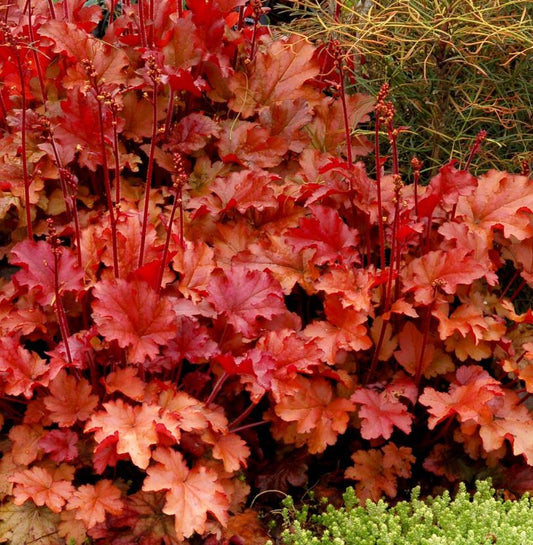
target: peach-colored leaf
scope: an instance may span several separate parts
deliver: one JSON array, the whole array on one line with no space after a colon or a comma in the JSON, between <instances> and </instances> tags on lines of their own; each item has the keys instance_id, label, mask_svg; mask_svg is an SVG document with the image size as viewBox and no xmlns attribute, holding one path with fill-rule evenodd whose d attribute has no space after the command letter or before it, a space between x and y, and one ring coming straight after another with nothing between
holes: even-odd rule
<instances>
[{"instance_id":1,"label":"peach-colored leaf","mask_svg":"<svg viewBox=\"0 0 533 545\"><path fill-rule=\"evenodd\" d=\"M106 513L117 515L121 513L124 506L124 502L121 498L121 491L109 480L105 479L97 482L96 485L87 484L81 486L75 490L67 505L67 509L71 510L75 510L75 518L82 521L88 530L97 524L105 521Z\"/></svg>"},{"instance_id":2,"label":"peach-colored leaf","mask_svg":"<svg viewBox=\"0 0 533 545\"><path fill-rule=\"evenodd\" d=\"M241 466L246 467L247 463L247 459L250 455L250 450L244 441L237 434L229 433L220 437L213 447L212 453L214 458L221 460L223 461L225 471L229 472L229 473L237 471Z\"/></svg>"},{"instance_id":3,"label":"peach-colored leaf","mask_svg":"<svg viewBox=\"0 0 533 545\"><path fill-rule=\"evenodd\" d=\"M93 415L86 424L85 432L95 431L95 440L100 443L107 438L116 434L118 438L116 448L117 454L128 454L135 465L144 470L149 464L151 453L151 445L156 444L158 440L156 425L159 419L160 408L155 405L130 405L120 399L102 404L105 409Z\"/></svg>"},{"instance_id":4,"label":"peach-colored leaf","mask_svg":"<svg viewBox=\"0 0 533 545\"><path fill-rule=\"evenodd\" d=\"M200 465L190 470L185 462L181 453L173 450L159 447L154 453L153 458L157 463L147 469L147 476L144 481L143 491L153 491L166 490L166 501L163 512L175 516L175 528L178 539L182 540L191 536L196 532L201 534L205 531L208 513L212 514L223 524L227 521L229 502L216 472L204 466Z\"/></svg>"},{"instance_id":5,"label":"peach-colored leaf","mask_svg":"<svg viewBox=\"0 0 533 545\"><path fill-rule=\"evenodd\" d=\"M28 499L32 500L36 505L41 506L46 505L52 512L59 513L66 502L70 497L74 489L72 485L69 481L62 479L54 479L54 476L46 469L37 466L17 473L7 480L15 484L13 492L15 505L21 505Z\"/></svg>"},{"instance_id":6,"label":"peach-colored leaf","mask_svg":"<svg viewBox=\"0 0 533 545\"><path fill-rule=\"evenodd\" d=\"M88 381L82 377L78 379L72 375L68 375L66 371L62 369L51 383L49 389L51 394L44 398L44 403L50 414L51 419L60 426L65 427L71 426L78 421L84 421L92 415L98 403L98 396L92 393L92 388Z\"/></svg>"}]
</instances>

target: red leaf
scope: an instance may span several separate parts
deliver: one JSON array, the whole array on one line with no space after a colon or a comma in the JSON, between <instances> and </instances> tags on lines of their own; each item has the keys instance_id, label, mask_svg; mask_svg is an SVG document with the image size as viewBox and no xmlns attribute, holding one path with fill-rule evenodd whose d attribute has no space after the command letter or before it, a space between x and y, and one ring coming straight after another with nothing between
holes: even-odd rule
<instances>
[{"instance_id":1,"label":"red leaf","mask_svg":"<svg viewBox=\"0 0 533 545\"><path fill-rule=\"evenodd\" d=\"M222 461L224 465L224 470L229 473L237 471L242 467L246 467L248 458L250 455L250 450L244 441L236 434L232 433L228 433L219 438L213 447L212 453L214 458Z\"/></svg>"},{"instance_id":2,"label":"red leaf","mask_svg":"<svg viewBox=\"0 0 533 545\"><path fill-rule=\"evenodd\" d=\"M369 388L360 388L351 396L350 400L360 404L359 415L362 419L361 430L362 437L367 440L380 438L389 439L392 433L394 427L401 429L404 433L409 434L411 430L411 426L414 416L408 412L407 406L397 400L392 400L385 390L379 393Z\"/></svg>"},{"instance_id":3,"label":"red leaf","mask_svg":"<svg viewBox=\"0 0 533 545\"><path fill-rule=\"evenodd\" d=\"M68 22L55 20L49 20L39 28L39 34L52 40L54 44L52 48L53 51L75 61L62 82L64 86L73 87L74 85L87 83L87 75L80 61L87 60L91 61L94 68L96 82L119 85L128 83L127 74L127 69L130 65L130 61L125 51L121 48L113 47L102 40L97 39L89 33Z\"/></svg>"},{"instance_id":4,"label":"red leaf","mask_svg":"<svg viewBox=\"0 0 533 545\"><path fill-rule=\"evenodd\" d=\"M298 252L305 248L315 248L313 262L317 265L323 265L328 262L338 261L347 264L359 263L359 253L357 249L359 245L359 236L356 230L349 228L340 217L337 211L328 207L317 205L313 205L309 207L314 217L301 219L298 228L287 230L286 240Z\"/></svg>"},{"instance_id":5,"label":"red leaf","mask_svg":"<svg viewBox=\"0 0 533 545\"><path fill-rule=\"evenodd\" d=\"M357 495L361 501L371 500L377 503L383 493L390 497L395 497L397 493L397 477L409 477L411 473L411 465L416 461L410 447L398 447L392 442L379 449L359 450L352 455L354 465L346 470L345 477L349 479L354 479L358 481L355 487Z\"/></svg>"},{"instance_id":6,"label":"red leaf","mask_svg":"<svg viewBox=\"0 0 533 545\"><path fill-rule=\"evenodd\" d=\"M56 296L55 289L55 260L51 245L44 241L33 242L35 241L24 240L16 245L11 251L15 258L11 260L12 264L22 267L12 278L16 283L26 286L35 293L36 301L43 306L52 304ZM59 289L59 293L70 292L80 293L83 289L83 270L78 267L76 257L71 249L62 246L62 251L58 258L57 273Z\"/></svg>"},{"instance_id":7,"label":"red leaf","mask_svg":"<svg viewBox=\"0 0 533 545\"><path fill-rule=\"evenodd\" d=\"M221 127L211 118L199 113L193 112L180 120L175 127L171 137L176 140L176 147L181 153L191 154L204 148L209 140L214 137L216 138L220 135Z\"/></svg>"},{"instance_id":8,"label":"red leaf","mask_svg":"<svg viewBox=\"0 0 533 545\"><path fill-rule=\"evenodd\" d=\"M407 322L402 329L399 335L399 339L400 349L394 352L394 357L410 375L419 377L425 374L432 363L435 351L435 347L428 339L424 339L424 336L412 322Z\"/></svg>"},{"instance_id":9,"label":"red leaf","mask_svg":"<svg viewBox=\"0 0 533 545\"><path fill-rule=\"evenodd\" d=\"M327 362L333 366L336 362L336 357L339 350L352 351L367 350L372 344L367 331L366 323L369 316L365 313L349 307L344 309L339 297L333 295L327 297L324 305L327 321L314 321L305 328L304 335L316 339L317 345L323 350Z\"/></svg>"},{"instance_id":10,"label":"red leaf","mask_svg":"<svg viewBox=\"0 0 533 545\"><path fill-rule=\"evenodd\" d=\"M45 360L41 359L36 353L29 351L22 347L19 340L15 337L6 337L0 337L0 381L6 394L17 396L23 394L28 400L32 397L34 388L48 385L49 377L49 368L46 364Z\"/></svg>"},{"instance_id":11,"label":"red leaf","mask_svg":"<svg viewBox=\"0 0 533 545\"><path fill-rule=\"evenodd\" d=\"M77 441L78 443L78 435L70 429L56 429L48 432L45 436L40 439L38 444L40 448L50 455L50 459L58 463L65 462L71 462L77 458L78 454Z\"/></svg>"},{"instance_id":12,"label":"red leaf","mask_svg":"<svg viewBox=\"0 0 533 545\"><path fill-rule=\"evenodd\" d=\"M261 323L259 318L270 319L285 314L286 310L280 285L276 282L268 271L252 271L241 265L232 265L228 271L216 270L214 275L208 286L208 294L207 298L218 312L223 315L232 326L246 337L251 338L257 335L261 329Z\"/></svg>"},{"instance_id":13,"label":"red leaf","mask_svg":"<svg viewBox=\"0 0 533 545\"><path fill-rule=\"evenodd\" d=\"M145 282L139 281L128 282L121 279L115 280L103 280L96 285L93 292L96 299L93 303L93 317L100 333L108 339L117 341L120 347L127 348L130 361L134 363L141 363L147 358L153 358L158 354L160 346L165 344L176 335L176 325L175 318L169 298L160 298L157 292L149 287Z\"/></svg>"},{"instance_id":14,"label":"red leaf","mask_svg":"<svg viewBox=\"0 0 533 545\"><path fill-rule=\"evenodd\" d=\"M439 173L431 180L424 193L420 198L418 202L418 214L422 217L431 217L436 206L440 204L442 208L447 209L456 204L460 195L469 195L474 191L477 186L477 182L476 178L466 171L457 170L454 166L454 161L440 168Z\"/></svg>"},{"instance_id":15,"label":"red leaf","mask_svg":"<svg viewBox=\"0 0 533 545\"><path fill-rule=\"evenodd\" d=\"M413 259L401 272L402 280L406 292L414 292L415 300L423 304L430 304L440 289L448 294L455 294L459 285L470 285L475 280L484 276L487 272L484 266L476 261L473 257L466 255L463 249L453 249L448 251L438 250L429 252L421 257Z\"/></svg>"}]
</instances>

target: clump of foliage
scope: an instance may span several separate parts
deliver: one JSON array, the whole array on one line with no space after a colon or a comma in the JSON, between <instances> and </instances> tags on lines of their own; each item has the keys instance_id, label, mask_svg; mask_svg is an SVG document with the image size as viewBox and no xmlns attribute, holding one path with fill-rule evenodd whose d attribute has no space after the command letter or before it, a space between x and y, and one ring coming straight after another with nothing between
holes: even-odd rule
<instances>
[{"instance_id":1,"label":"clump of foliage","mask_svg":"<svg viewBox=\"0 0 533 545\"><path fill-rule=\"evenodd\" d=\"M528 404L533 390L533 313L514 305L525 286L533 284L533 185L528 177L492 170L476 178L467 169L482 143L480 136L463 168L450 161L428 180L415 160L410 177L401 174L394 106L384 85L376 98L345 91L347 52L336 42L327 51L330 70L321 70L324 51L297 37L274 37L260 24L262 5L235 0L171 0L111 3L104 26L100 7L77 0L41 2L10 1L2 13L0 44L0 210L3 266L0 281L0 405L2 420L0 475L0 543L53 545L90 540L105 545L204 543L225 545L242 537L254 516L244 509L250 492L306 486L316 464L331 459L361 499L397 496L402 487L431 474L431 485L446 485L486 473L517 495L532 486L533 420ZM382 157L379 137L373 144L358 130L374 110L377 136L386 133L392 159ZM377 165L372 179L358 158L372 151ZM510 281L499 283L503 269Z\"/></svg>"},{"instance_id":2,"label":"clump of foliage","mask_svg":"<svg viewBox=\"0 0 533 545\"><path fill-rule=\"evenodd\" d=\"M483 155L475 162L480 171L492 168L516 171L522 162L532 165L533 136L531 132L533 104L533 21L529 1L503 2L495 0L485 3L457 0L446 2L438 0L368 0L353 2L306 0L292 3L294 19L287 30L301 32L319 42L335 39L354 55L350 67L352 84L357 89L375 94L384 82L390 83L397 108L398 124L409 127L400 144L400 154L406 164L414 154L424 158L425 166L435 172L441 162L454 157L464 162L477 133L486 129L488 136Z\"/></svg>"},{"instance_id":3,"label":"clump of foliage","mask_svg":"<svg viewBox=\"0 0 533 545\"><path fill-rule=\"evenodd\" d=\"M463 482L453 500L447 490L440 496L420 500L420 488L413 489L410 500L399 502L391 506L382 500L376 503L368 501L363 507L350 487L344 495L344 505L338 509L329 504L323 513L310 515L308 506L296 512L291 497L284 501L283 517L285 528L279 541L285 545L477 545L485 544L514 545L526 545L533 540L533 504L528 494L517 501L503 500L487 481L476 481L476 492L470 496Z\"/></svg>"}]
</instances>

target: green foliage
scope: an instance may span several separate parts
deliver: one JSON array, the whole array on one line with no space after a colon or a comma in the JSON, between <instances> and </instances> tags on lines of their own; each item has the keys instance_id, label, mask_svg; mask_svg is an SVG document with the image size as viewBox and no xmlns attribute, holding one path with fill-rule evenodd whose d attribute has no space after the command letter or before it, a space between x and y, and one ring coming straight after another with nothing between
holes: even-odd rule
<instances>
[{"instance_id":1,"label":"green foliage","mask_svg":"<svg viewBox=\"0 0 533 545\"><path fill-rule=\"evenodd\" d=\"M525 545L533 542L533 504L528 494L516 501L502 499L492 487L490 481L476 481L476 493L470 495L462 482L454 499L446 490L442 495L421 500L419 488L413 489L410 501L402 501L391 507L382 500L376 503L369 501L363 507L356 497L353 489L349 488L344 495L344 504L339 510L329 505L323 513L308 516L308 506L296 512L291 502L285 502L284 519L285 528L280 541L286 545L480 545L496 543L500 545Z\"/></svg>"},{"instance_id":2,"label":"green foliage","mask_svg":"<svg viewBox=\"0 0 533 545\"><path fill-rule=\"evenodd\" d=\"M533 24L529 0L508 1L492 0L482 3L471 0L371 0L356 2L342 2L342 9L336 10L317 0L305 0L296 4L302 9L293 11L296 17L289 30L303 33L318 41L338 40L354 59L352 83L359 92L365 91L375 95L384 81L388 82L397 108L397 122L410 128L401 138L399 143L402 160L406 165L414 154L424 158L426 168L434 170L439 163L455 157L464 164L477 133L484 129L489 133L482 155L475 160L480 171L495 168L516 171L520 163L532 163L533 135L531 131L533 86Z\"/></svg>"}]
</instances>

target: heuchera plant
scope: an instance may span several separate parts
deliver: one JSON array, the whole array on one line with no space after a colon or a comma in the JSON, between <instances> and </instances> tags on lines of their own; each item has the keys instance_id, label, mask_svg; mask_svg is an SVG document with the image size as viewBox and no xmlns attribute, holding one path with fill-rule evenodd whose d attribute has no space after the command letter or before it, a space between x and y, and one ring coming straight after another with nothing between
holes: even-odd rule
<instances>
[{"instance_id":1,"label":"heuchera plant","mask_svg":"<svg viewBox=\"0 0 533 545\"><path fill-rule=\"evenodd\" d=\"M515 493L532 488L533 422L527 401L533 390L533 313L515 310L512 300L525 285L533 286L533 185L527 176L492 171L478 178L451 162L424 186L420 161L413 160L412 181L399 174L393 109L384 86L375 106L376 142L372 144L355 130L375 108L371 97L345 92L343 53L334 42L319 50L301 38L276 36L257 23L262 14L260 3L230 0L153 0L109 2L106 27L101 8L78 0L38 2L14 0L2 9L0 55L2 268L0 306L0 375L2 428L0 542L50 544L92 542L110 544L174 544L204 536L209 543L236 543L238 521L252 487L304 485L309 456L330 452L341 436L350 449L344 476L362 499L397 495L398 486L432 473L435 484L464 480L484 471ZM374 180L356 158L374 151L376 168ZM391 159L380 156L383 133L388 137ZM508 285L501 285L501 270L513 269ZM275 478L264 469L269 461L277 468ZM246 14L255 23L243 26Z\"/></svg>"}]
</instances>

